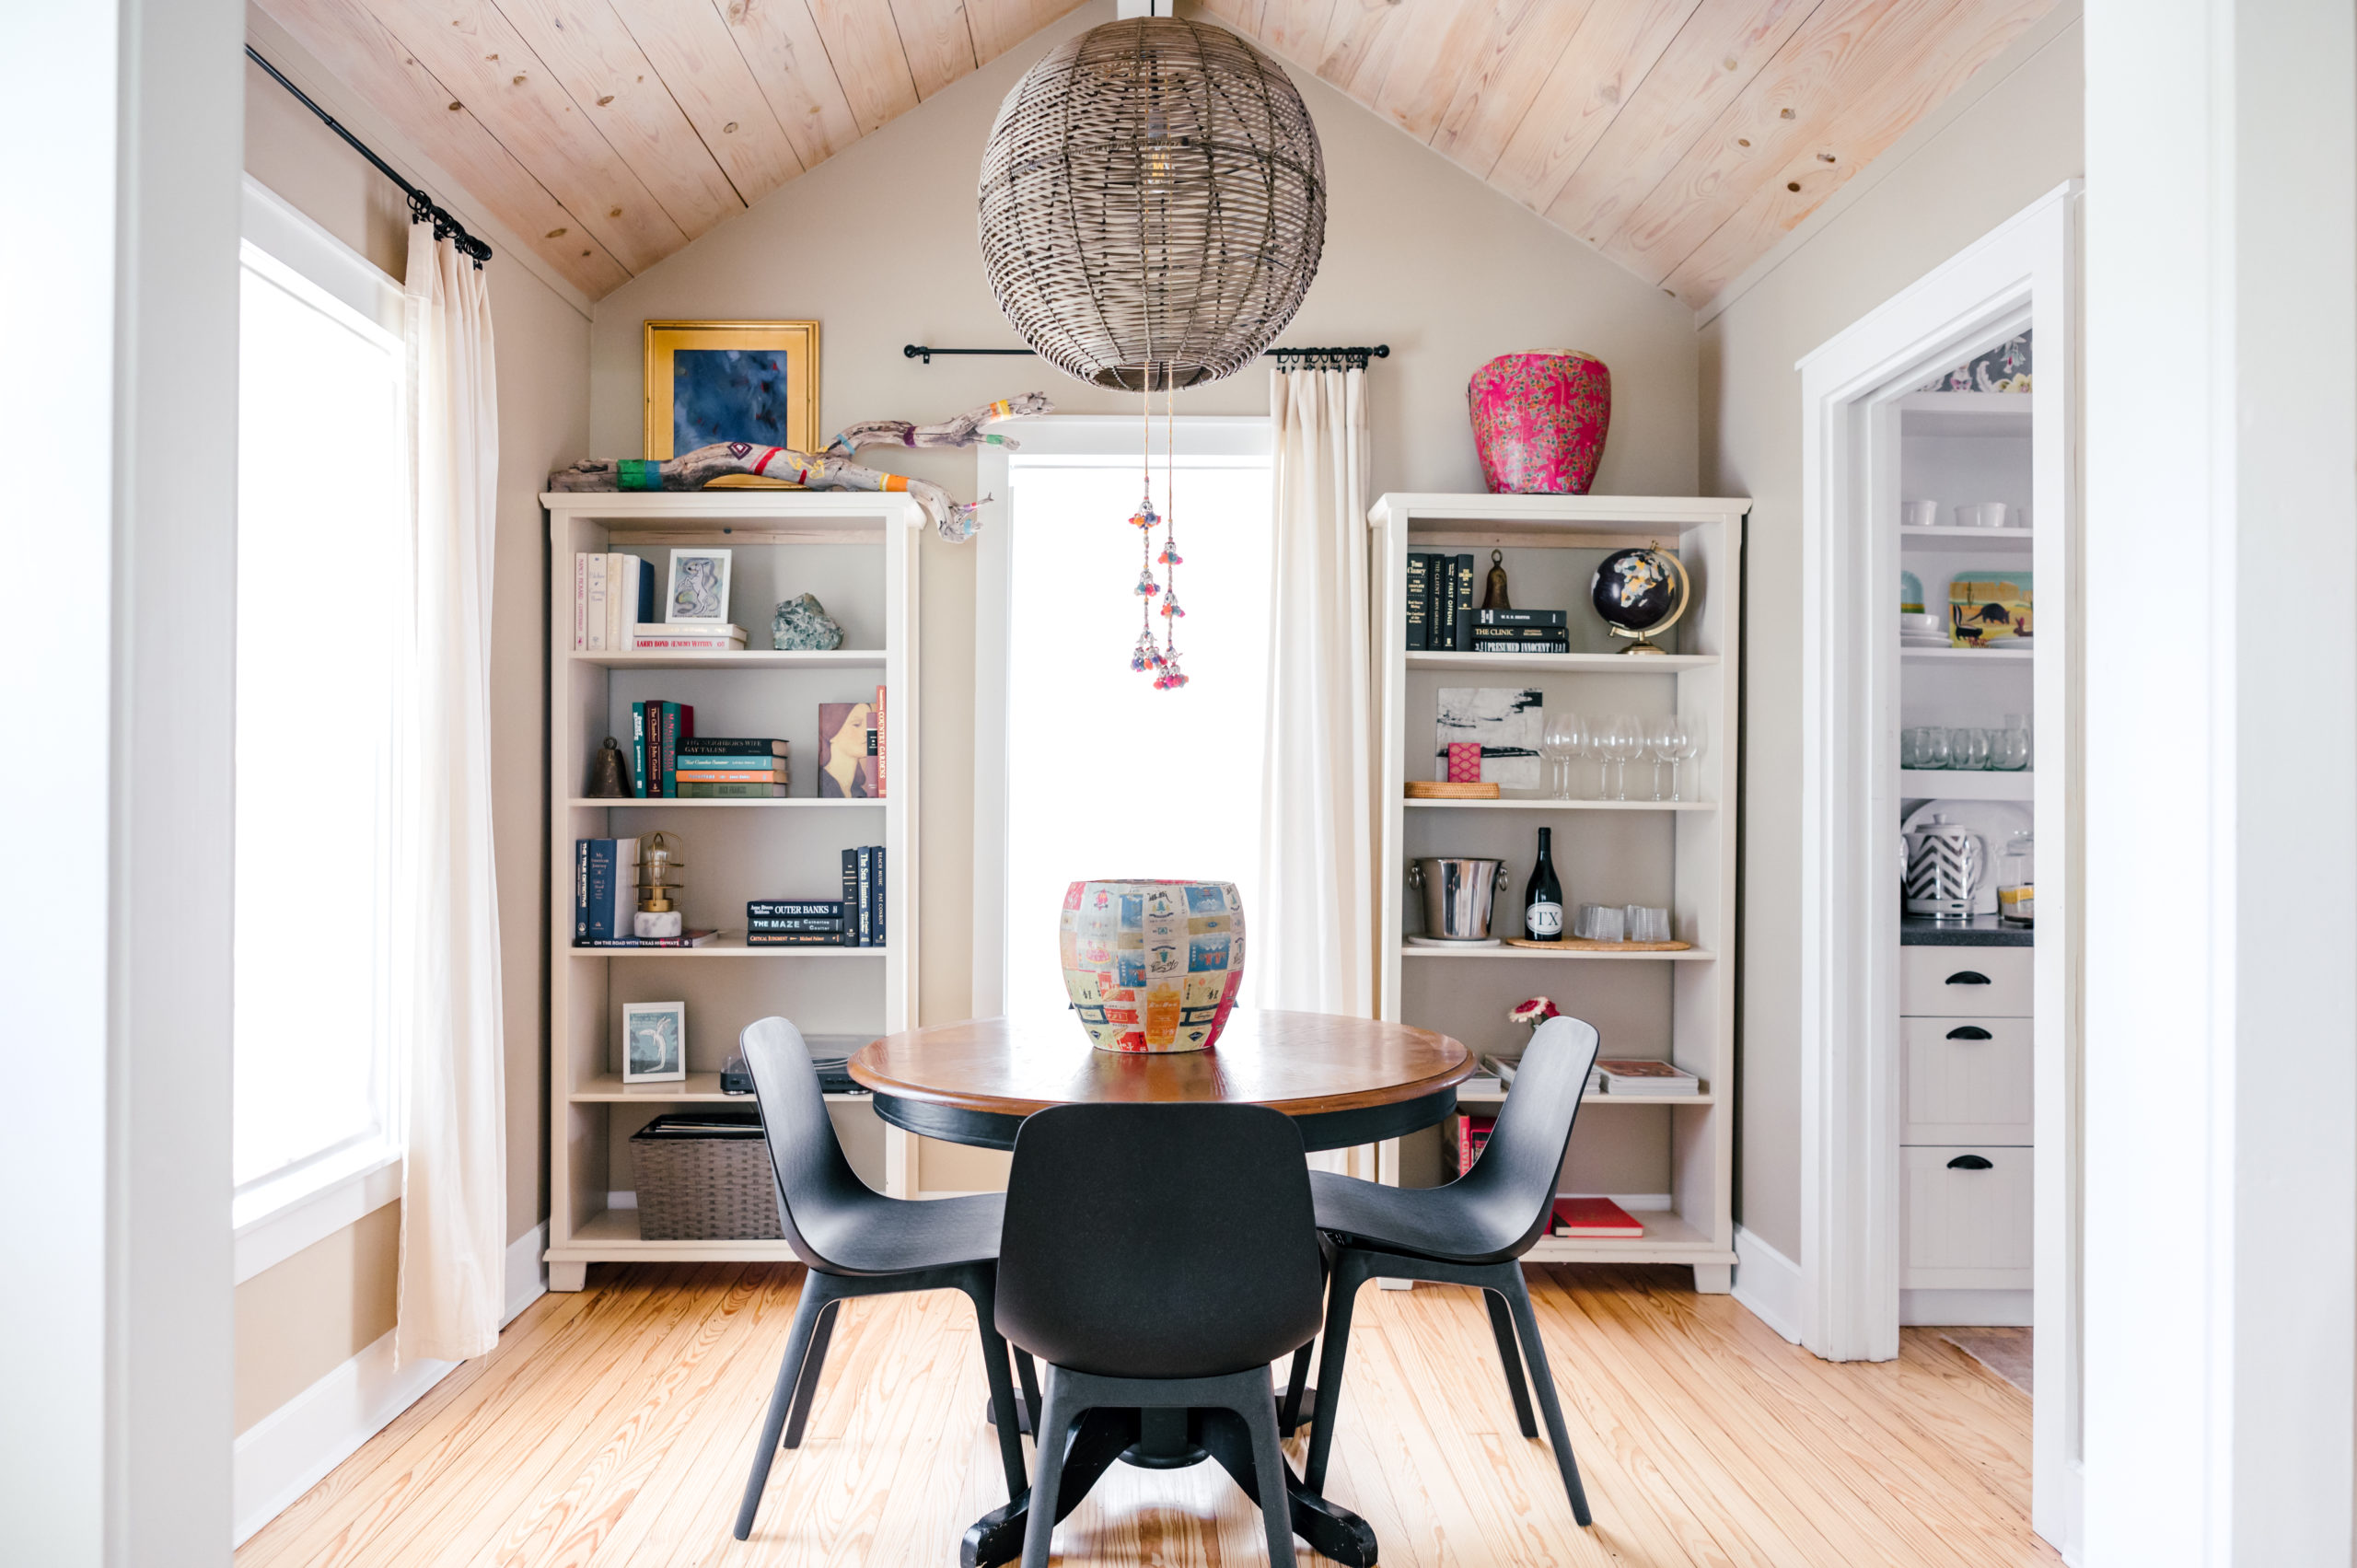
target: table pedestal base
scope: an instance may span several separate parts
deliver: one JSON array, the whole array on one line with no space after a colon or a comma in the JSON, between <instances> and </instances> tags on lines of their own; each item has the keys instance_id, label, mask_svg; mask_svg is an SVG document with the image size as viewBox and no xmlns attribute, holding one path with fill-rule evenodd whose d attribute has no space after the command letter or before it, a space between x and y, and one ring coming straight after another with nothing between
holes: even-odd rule
<instances>
[{"instance_id":1,"label":"table pedestal base","mask_svg":"<svg viewBox=\"0 0 2357 1568\"><path fill-rule=\"evenodd\" d=\"M1154 1411L1096 1409L1084 1413L1069 1437L1055 1518L1063 1519L1115 1461L1157 1469L1182 1468L1208 1458L1218 1461L1258 1508L1258 1489L1249 1433L1239 1416L1220 1410ZM1287 1471L1292 1528L1320 1555L1353 1568L1375 1568L1378 1551L1373 1528L1356 1515L1306 1489L1288 1462ZM1019 1559L1028 1518L1029 1496L988 1513L969 1528L960 1544L960 1568L990 1568ZM1316 1408L1305 1398L1305 1411Z\"/></svg>"}]
</instances>

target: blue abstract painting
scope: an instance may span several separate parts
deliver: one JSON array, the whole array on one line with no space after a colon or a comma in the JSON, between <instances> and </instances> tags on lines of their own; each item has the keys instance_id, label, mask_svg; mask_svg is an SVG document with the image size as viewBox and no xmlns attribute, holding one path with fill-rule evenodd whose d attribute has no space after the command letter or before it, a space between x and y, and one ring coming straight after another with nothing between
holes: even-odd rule
<instances>
[{"instance_id":1,"label":"blue abstract painting","mask_svg":"<svg viewBox=\"0 0 2357 1568\"><path fill-rule=\"evenodd\" d=\"M679 349L672 353L673 455L683 454L702 447L730 440L790 447L788 355L784 350Z\"/></svg>"}]
</instances>

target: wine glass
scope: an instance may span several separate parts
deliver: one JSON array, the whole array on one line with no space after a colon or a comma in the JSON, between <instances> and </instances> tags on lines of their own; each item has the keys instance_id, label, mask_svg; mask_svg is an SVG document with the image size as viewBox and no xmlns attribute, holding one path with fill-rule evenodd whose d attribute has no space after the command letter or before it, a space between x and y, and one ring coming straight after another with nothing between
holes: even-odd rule
<instances>
[{"instance_id":1,"label":"wine glass","mask_svg":"<svg viewBox=\"0 0 2357 1568\"><path fill-rule=\"evenodd\" d=\"M1541 742L1541 754L1550 762L1550 790L1556 799L1572 798L1572 774L1573 760L1580 754L1585 739L1585 727L1579 714L1573 712L1548 710Z\"/></svg>"},{"instance_id":2,"label":"wine glass","mask_svg":"<svg viewBox=\"0 0 2357 1568\"><path fill-rule=\"evenodd\" d=\"M1679 715L1666 721L1657 727L1654 743L1656 759L1670 765L1670 789L1666 798L1671 801L1680 801L1679 766L1698 755L1701 744L1701 729Z\"/></svg>"},{"instance_id":3,"label":"wine glass","mask_svg":"<svg viewBox=\"0 0 2357 1568\"><path fill-rule=\"evenodd\" d=\"M1595 792L1583 797L1589 799L1604 799L1607 784L1607 767L1603 733L1608 721L1598 719L1582 724L1574 751L1575 758L1580 761L1595 761L1597 769Z\"/></svg>"},{"instance_id":4,"label":"wine glass","mask_svg":"<svg viewBox=\"0 0 2357 1568\"><path fill-rule=\"evenodd\" d=\"M1628 715L1615 715L1604 722L1601 741L1603 755L1615 768L1613 799L1624 801L1628 798L1626 791L1626 764L1641 756L1643 746L1643 732L1638 721Z\"/></svg>"}]
</instances>

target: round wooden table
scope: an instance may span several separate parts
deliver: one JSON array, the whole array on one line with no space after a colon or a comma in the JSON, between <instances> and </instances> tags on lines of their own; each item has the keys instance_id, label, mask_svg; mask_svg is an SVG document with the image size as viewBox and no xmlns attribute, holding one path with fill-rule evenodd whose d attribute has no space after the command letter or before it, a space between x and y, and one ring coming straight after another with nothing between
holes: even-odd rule
<instances>
[{"instance_id":1,"label":"round wooden table","mask_svg":"<svg viewBox=\"0 0 2357 1568\"><path fill-rule=\"evenodd\" d=\"M1258 1103L1293 1115L1308 1150L1329 1150L1376 1142L1436 1123L1455 1109L1455 1086L1474 1073L1474 1057L1463 1044L1443 1034L1371 1020L1303 1012L1238 1010L1211 1051L1160 1054L1099 1051L1067 1013L970 1020L883 1037L862 1048L849 1062L850 1075L874 1092L877 1115L907 1132L977 1146L1010 1150L1023 1118L1051 1106L1074 1103L1196 1102Z\"/></svg>"},{"instance_id":2,"label":"round wooden table","mask_svg":"<svg viewBox=\"0 0 2357 1568\"><path fill-rule=\"evenodd\" d=\"M1307 1150L1332 1150L1386 1139L1436 1123L1455 1109L1455 1088L1475 1071L1471 1051L1446 1035L1370 1020L1302 1012L1237 1011L1211 1051L1156 1054L1099 1051L1067 1013L970 1020L883 1037L862 1048L849 1062L850 1075L872 1091L877 1115L907 1132L975 1146L1011 1149L1024 1117L1052 1106L1075 1103L1209 1102L1267 1104L1294 1117ZM1215 1458L1258 1503L1250 1439L1239 1422L1213 1411L1095 1410L1084 1413L1069 1437L1056 1516L1064 1518L1116 1459L1148 1468L1173 1468ZM1378 1552L1373 1529L1356 1515L1306 1489L1287 1466L1293 1527L1319 1554L1355 1568L1373 1568ZM960 1543L962 1568L987 1568L1018 1558L1028 1518L1028 1494L976 1520ZM1315 1411L1317 1392L1306 1389L1299 1409Z\"/></svg>"}]
</instances>

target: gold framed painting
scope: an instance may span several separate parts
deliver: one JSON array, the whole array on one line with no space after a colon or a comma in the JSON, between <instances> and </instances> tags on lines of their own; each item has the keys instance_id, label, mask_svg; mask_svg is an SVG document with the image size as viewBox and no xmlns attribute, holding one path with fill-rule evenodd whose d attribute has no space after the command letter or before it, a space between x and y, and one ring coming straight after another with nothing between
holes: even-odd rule
<instances>
[{"instance_id":1,"label":"gold framed painting","mask_svg":"<svg viewBox=\"0 0 2357 1568\"><path fill-rule=\"evenodd\" d=\"M814 453L819 446L818 321L668 320L644 321L644 456L664 459L716 442L741 441ZM780 482L751 475L733 475L715 482L714 487L786 488Z\"/></svg>"}]
</instances>

